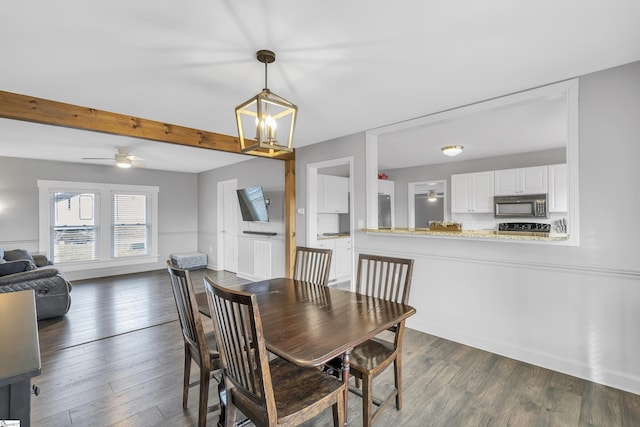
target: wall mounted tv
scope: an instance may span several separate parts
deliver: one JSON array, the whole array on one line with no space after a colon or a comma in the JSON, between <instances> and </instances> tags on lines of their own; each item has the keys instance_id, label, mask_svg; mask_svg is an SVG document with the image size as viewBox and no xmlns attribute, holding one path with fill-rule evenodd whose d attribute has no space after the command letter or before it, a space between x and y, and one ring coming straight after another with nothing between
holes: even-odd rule
<instances>
[{"instance_id":1,"label":"wall mounted tv","mask_svg":"<svg viewBox=\"0 0 640 427\"><path fill-rule=\"evenodd\" d=\"M236 190L238 195L239 202L242 218L245 221L260 222L269 222L267 207L269 200L265 200L262 187L258 186L256 187L249 187Z\"/></svg>"}]
</instances>

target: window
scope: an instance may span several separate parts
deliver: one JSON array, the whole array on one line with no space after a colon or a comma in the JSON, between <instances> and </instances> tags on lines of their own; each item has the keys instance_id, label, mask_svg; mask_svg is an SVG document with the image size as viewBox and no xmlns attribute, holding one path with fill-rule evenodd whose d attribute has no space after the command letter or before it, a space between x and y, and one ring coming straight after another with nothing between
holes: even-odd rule
<instances>
[{"instance_id":1,"label":"window","mask_svg":"<svg viewBox=\"0 0 640 427\"><path fill-rule=\"evenodd\" d=\"M40 251L50 254L51 259L57 264L64 264L67 271L127 265L149 262L157 262L157 240L157 201L158 187L127 185L119 185L38 180L40 195Z\"/></svg>"},{"instance_id":2,"label":"window","mask_svg":"<svg viewBox=\"0 0 640 427\"><path fill-rule=\"evenodd\" d=\"M148 255L149 249L150 225L148 219L148 195L138 194L114 193L113 196L113 256L117 258L122 257L140 255Z\"/></svg>"},{"instance_id":3,"label":"window","mask_svg":"<svg viewBox=\"0 0 640 427\"><path fill-rule=\"evenodd\" d=\"M51 210L53 214L51 226L50 252L55 263L93 260L97 259L97 252L99 231L95 213L99 198L99 194L82 192L52 191L50 200Z\"/></svg>"}]
</instances>

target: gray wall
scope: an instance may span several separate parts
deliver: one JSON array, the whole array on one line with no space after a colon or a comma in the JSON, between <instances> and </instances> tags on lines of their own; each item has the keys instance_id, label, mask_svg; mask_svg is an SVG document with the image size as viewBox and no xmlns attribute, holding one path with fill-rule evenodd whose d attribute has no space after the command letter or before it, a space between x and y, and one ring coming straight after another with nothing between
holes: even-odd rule
<instances>
[{"instance_id":1,"label":"gray wall","mask_svg":"<svg viewBox=\"0 0 640 427\"><path fill-rule=\"evenodd\" d=\"M197 247L197 229L198 225L197 212L197 174L168 172L134 168L125 170L110 166L84 165L72 163L0 157L0 245L8 249L21 247L30 250L37 250L39 237L38 214L38 193L37 180L51 180L159 186L158 201L159 223L158 249L159 261L155 263L109 269L70 272L66 275L72 280L159 269L164 267L170 253L194 251Z\"/></svg>"},{"instance_id":2,"label":"gray wall","mask_svg":"<svg viewBox=\"0 0 640 427\"><path fill-rule=\"evenodd\" d=\"M243 230L266 231L272 231L278 233L277 239L283 240L284 228L284 162L260 158L253 158L249 160L198 174L198 197L199 201L198 216L198 247L200 251L209 254L209 265L216 268L217 260L217 220L218 216L217 207L217 186L219 182L238 179L238 188L253 186L262 186L266 198L271 199L271 204L268 208L269 216L269 223L250 223L242 221L238 210L238 230L241 235ZM284 256L281 260L280 264L284 263ZM284 272L284 264L280 267ZM239 254L240 257L246 254Z\"/></svg>"},{"instance_id":3,"label":"gray wall","mask_svg":"<svg viewBox=\"0 0 640 427\"><path fill-rule=\"evenodd\" d=\"M640 394L640 365L636 362L640 349L640 337L636 332L640 319L640 268L636 247L640 239L640 228L636 227L640 203L634 195L640 174L637 164L640 153L640 63L638 62L580 77L579 124L580 246L576 247L506 242L390 236L357 232L354 238L355 252L403 256L415 259L414 277L410 302L418 311L407 323L410 327L493 352ZM352 155L355 159L355 214L357 219L365 219L364 137L364 133L298 149L296 162L298 206L305 207L305 176L307 163ZM305 217L297 215L298 244L305 244Z\"/></svg>"}]
</instances>

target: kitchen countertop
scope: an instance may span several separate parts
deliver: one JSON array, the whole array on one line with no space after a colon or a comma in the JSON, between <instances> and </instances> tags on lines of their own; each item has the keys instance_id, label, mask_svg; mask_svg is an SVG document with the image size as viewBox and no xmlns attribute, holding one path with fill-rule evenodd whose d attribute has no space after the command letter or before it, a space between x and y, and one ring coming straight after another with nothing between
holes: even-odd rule
<instances>
[{"instance_id":1,"label":"kitchen countertop","mask_svg":"<svg viewBox=\"0 0 640 427\"><path fill-rule=\"evenodd\" d=\"M505 240L530 241L564 241L568 239L568 234L553 234L529 232L500 232L493 230L473 230L451 231L433 231L426 228L418 228L414 229L406 228L394 228L390 229L363 229L362 231L369 233L391 234L402 235L416 235L458 238L471 238Z\"/></svg>"}]
</instances>

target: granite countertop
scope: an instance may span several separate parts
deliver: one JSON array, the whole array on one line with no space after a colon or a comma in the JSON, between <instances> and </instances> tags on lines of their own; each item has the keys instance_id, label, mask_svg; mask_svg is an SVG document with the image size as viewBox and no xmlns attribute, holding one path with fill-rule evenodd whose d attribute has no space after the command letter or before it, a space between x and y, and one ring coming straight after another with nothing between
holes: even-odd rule
<instances>
[{"instance_id":1,"label":"granite countertop","mask_svg":"<svg viewBox=\"0 0 640 427\"><path fill-rule=\"evenodd\" d=\"M473 230L451 231L433 231L426 228L417 228L413 229L407 228L387 228L385 229L363 229L362 231L369 233L408 235L420 235L429 236L471 238L493 239L500 240L538 241L564 241L568 239L568 234L553 234L530 232L500 232L493 230Z\"/></svg>"}]
</instances>

